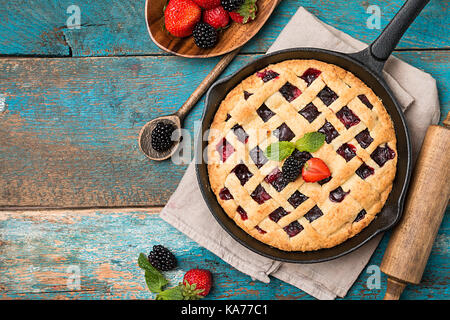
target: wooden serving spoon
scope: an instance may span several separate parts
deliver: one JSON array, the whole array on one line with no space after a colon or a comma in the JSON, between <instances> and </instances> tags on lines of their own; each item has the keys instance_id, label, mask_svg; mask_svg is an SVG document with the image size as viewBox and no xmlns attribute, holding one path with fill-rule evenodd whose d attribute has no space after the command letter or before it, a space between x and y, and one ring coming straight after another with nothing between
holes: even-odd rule
<instances>
[{"instance_id":1,"label":"wooden serving spoon","mask_svg":"<svg viewBox=\"0 0 450 320\"><path fill-rule=\"evenodd\" d=\"M153 149L151 145L151 133L159 121L170 123L177 129L181 129L184 118L211 85L234 58L237 54L242 46L256 34L267 20L277 5L282 0L257 0L258 11L256 19L249 23L243 25L236 23L232 23L230 27L222 34L216 47L207 50L198 48L193 42L192 37L183 39L172 37L164 28L164 23L163 8L168 0L146 0L146 20L150 36L157 46L169 52L180 56L200 58L216 56L227 53L223 57L200 84L178 111L173 114L156 118L146 123L141 130L138 138L140 150L151 160L165 160L171 157L177 149L179 141L176 141L170 149L164 152L159 152Z\"/></svg>"},{"instance_id":2,"label":"wooden serving spoon","mask_svg":"<svg viewBox=\"0 0 450 320\"><path fill-rule=\"evenodd\" d=\"M165 160L171 157L176 150L179 143L177 140L170 149L164 152L159 152L153 149L151 145L151 133L159 121L170 123L175 126L176 129L181 129L183 121L185 117L210 86L234 58L240 50L237 49L229 53L222 58L195 90L184 104L180 108L178 111L171 115L156 118L146 123L142 128L139 135L139 146L142 152L149 158L153 160Z\"/></svg>"},{"instance_id":3,"label":"wooden serving spoon","mask_svg":"<svg viewBox=\"0 0 450 320\"><path fill-rule=\"evenodd\" d=\"M202 58L223 55L243 46L247 42L258 32L268 19L280 0L259 0L256 2L258 9L255 20L243 25L230 20L230 26L220 34L218 42L215 47L208 49L202 49L196 46L192 36L184 38L178 38L171 35L164 27L164 14L163 10L168 0L146 0L145 12L147 28L152 40L159 48L176 55L192 58Z\"/></svg>"}]
</instances>

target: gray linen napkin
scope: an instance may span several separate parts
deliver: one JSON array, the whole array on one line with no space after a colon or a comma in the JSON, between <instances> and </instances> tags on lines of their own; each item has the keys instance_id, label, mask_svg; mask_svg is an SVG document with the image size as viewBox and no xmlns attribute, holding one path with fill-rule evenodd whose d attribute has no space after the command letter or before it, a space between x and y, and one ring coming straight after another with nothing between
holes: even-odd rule
<instances>
[{"instance_id":1,"label":"gray linen napkin","mask_svg":"<svg viewBox=\"0 0 450 320\"><path fill-rule=\"evenodd\" d=\"M345 296L347 292L370 259L382 236L378 236L354 252L335 260L311 265L303 265L277 262L261 256L247 249L229 236L220 226L209 211L201 195L195 174L193 161L189 166L178 187L161 213L162 218L202 246L206 248L240 271L266 283L270 282L269 275L291 284L319 299L332 299ZM394 57L390 57L385 68L385 78L405 111L413 143L413 153L415 158L419 150L427 128L431 124L438 122L440 114L439 104L435 80L429 75L409 65ZM363 43L322 22L304 9L300 7L269 50L269 52L292 47L315 47L344 52L355 52L365 47Z\"/></svg>"}]
</instances>

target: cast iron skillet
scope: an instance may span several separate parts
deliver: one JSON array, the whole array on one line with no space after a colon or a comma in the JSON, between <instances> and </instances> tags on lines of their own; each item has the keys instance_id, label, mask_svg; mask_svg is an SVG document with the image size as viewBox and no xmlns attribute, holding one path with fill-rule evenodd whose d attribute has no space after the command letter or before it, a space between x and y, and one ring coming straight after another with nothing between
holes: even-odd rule
<instances>
[{"instance_id":1,"label":"cast iron skillet","mask_svg":"<svg viewBox=\"0 0 450 320\"><path fill-rule=\"evenodd\" d=\"M314 263L330 260L344 255L358 248L378 234L394 226L400 220L411 171L411 150L410 139L404 116L394 96L382 76L382 70L385 62L394 49L401 37L429 0L408 0L376 40L365 50L351 54L347 54L314 48L301 48L282 50L262 57L250 63L232 75L213 84L207 94L201 128L196 145L197 151L196 170L198 180L202 194L210 210L219 223L233 238L246 247L257 253L272 259L295 263ZM397 171L392 190L383 209L371 223L358 234L335 247L308 252L293 251L289 252L283 251L263 243L250 236L229 218L217 201L215 196L210 187L207 168L207 159L201 159L207 146L207 138L204 133L209 129L219 105L229 91L247 77L271 64L290 59L314 59L337 65L351 72L368 85L382 101L393 121L397 138L397 148L398 160Z\"/></svg>"}]
</instances>

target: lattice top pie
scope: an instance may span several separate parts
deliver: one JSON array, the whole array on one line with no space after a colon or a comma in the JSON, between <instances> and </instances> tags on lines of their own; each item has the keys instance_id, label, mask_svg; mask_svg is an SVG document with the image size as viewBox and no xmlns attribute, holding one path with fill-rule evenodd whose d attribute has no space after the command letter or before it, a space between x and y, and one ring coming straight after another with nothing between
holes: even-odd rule
<instances>
[{"instance_id":1,"label":"lattice top pie","mask_svg":"<svg viewBox=\"0 0 450 320\"><path fill-rule=\"evenodd\" d=\"M208 170L211 187L223 209L238 225L253 237L271 246L288 251L307 251L332 247L357 234L370 223L381 210L391 190L396 171L396 137L391 119L380 100L369 87L351 73L337 66L314 60L288 60L267 67L244 80L230 92L222 102L214 118L208 140ZM276 141L295 141L308 132L322 132L325 136L325 143L315 152L302 154L307 158L321 158L332 174L329 178L313 183L305 182L300 175L293 183L284 180L282 170L283 161L269 160L264 153L267 147Z\"/></svg>"}]
</instances>

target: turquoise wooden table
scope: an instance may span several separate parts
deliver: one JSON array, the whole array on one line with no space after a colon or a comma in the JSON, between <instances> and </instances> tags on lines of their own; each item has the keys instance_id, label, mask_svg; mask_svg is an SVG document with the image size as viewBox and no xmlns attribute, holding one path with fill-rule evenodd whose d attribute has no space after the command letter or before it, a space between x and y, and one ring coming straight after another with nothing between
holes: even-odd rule
<instances>
[{"instance_id":1,"label":"turquoise wooden table","mask_svg":"<svg viewBox=\"0 0 450 320\"><path fill-rule=\"evenodd\" d=\"M268 286L240 273L160 219L158 214L179 182L186 166L178 166L169 161L158 163L147 160L138 148L136 138L142 125L154 117L174 112L220 59L191 60L170 55L155 47L147 33L144 17L144 0L22 0L12 1L0 0L0 163L0 298L39 299L150 299L154 296L147 290L142 272L136 265L138 253L148 251L153 244L160 243L170 247L178 257L180 269L168 273L171 283L179 281L184 271L197 266L210 269L214 276L215 285L208 299L313 299L298 289L273 278ZM365 42L371 42L380 31L365 26L370 15L366 10L369 5L378 5L381 10L381 29L385 26L402 4L402 0L312 1L284 0L254 40L246 45L224 74L229 74L264 53L301 4L324 21ZM408 31L394 53L397 57L431 74L437 80L443 117L450 110L449 26L448 1L432 0ZM447 210L421 284L408 287L402 297L406 299L450 299L449 233L450 221ZM382 299L387 278L382 274L380 285L372 281L389 238L387 233L367 266L348 293L347 299ZM194 121L199 120L203 106L202 99L185 121L186 128L193 132ZM80 29L69 29L66 23L73 13L73 4L80 9L81 25Z\"/></svg>"}]
</instances>

